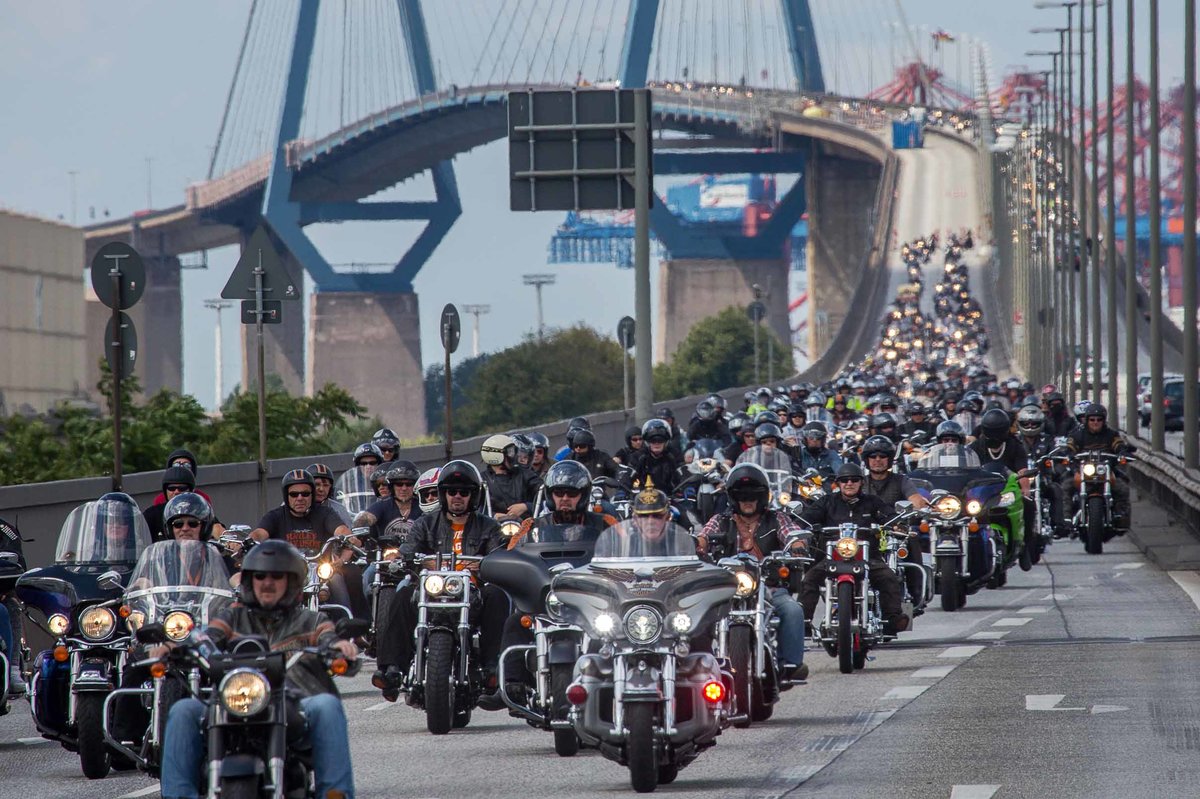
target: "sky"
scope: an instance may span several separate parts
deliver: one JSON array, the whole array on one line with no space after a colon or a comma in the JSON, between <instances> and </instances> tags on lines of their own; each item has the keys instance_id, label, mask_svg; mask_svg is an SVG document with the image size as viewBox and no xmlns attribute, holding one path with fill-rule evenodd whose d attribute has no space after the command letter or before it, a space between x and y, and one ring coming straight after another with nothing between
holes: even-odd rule
<instances>
[{"instance_id":1,"label":"sky","mask_svg":"<svg viewBox=\"0 0 1200 799\"><path fill-rule=\"evenodd\" d=\"M184 187L206 177L246 23L250 0L130 0L117 4L78 0L0 0L0 207L85 224L108 213L114 217L182 202ZM547 265L546 245L563 216L556 213L520 214L507 210L507 149L501 141L457 157L455 164L464 213L414 282L420 298L423 354L427 362L438 358L437 315L445 302L491 304L481 323L484 351L511 346L534 328L534 290L521 284L523 272L553 272L558 282L544 289L546 324L560 326L583 322L610 333L620 317L633 312L633 272L608 265ZM941 55L944 71L954 79L961 52L971 42L985 43L995 72L1021 65L1042 66L1023 52L1051 48L1054 37L1028 33L1029 27L1062 25L1062 10L1035 10L1033 0L811 0L828 86L853 94L884 82L892 61L911 53L911 41L926 50L930 32L942 29L957 38ZM210 408L214 403L213 313L202 301L218 295L238 257L233 247L208 252L208 268L184 271L184 389ZM483 56L470 37L510 27L487 22L510 4L488 0L424 0L440 74L482 75ZM416 223L356 223L310 227L310 234L332 263L395 261L418 230ZM744 10L746 41L771 34L767 21L755 28L754 15L775 13L773 0L663 0L664 29L682 18ZM513 0L530 19L569 20L584 1L593 4L596 29L616 30L624 16L624 0ZM1159 65L1164 88L1182 77L1182 0L1161 0ZM395 7L388 0L326 0L323 16L348 11L363 14L358 37ZM224 314L224 387L227 392L240 380L240 338L234 313ZM529 61L548 57L546 72L570 58L515 35L490 45ZM1146 75L1147 2L1138 0L1139 75ZM427 181L419 179L377 198L426 198ZM244 101L267 118L273 113L270 102L250 95ZM465 24L455 45L455 10L479 16ZM470 317L465 317L460 357L470 356ZM1117 4L1117 42L1124 41L1124 3ZM263 0L259 5L286 15L285 0ZM354 79L375 81L371 64L364 62ZM898 6L913 33L911 40L900 32ZM615 48L599 47L597 57L611 63ZM1124 80L1123 55L1118 59L1117 80ZM692 48L703 53L706 43L697 39ZM271 89L251 82L265 96Z\"/></svg>"}]
</instances>

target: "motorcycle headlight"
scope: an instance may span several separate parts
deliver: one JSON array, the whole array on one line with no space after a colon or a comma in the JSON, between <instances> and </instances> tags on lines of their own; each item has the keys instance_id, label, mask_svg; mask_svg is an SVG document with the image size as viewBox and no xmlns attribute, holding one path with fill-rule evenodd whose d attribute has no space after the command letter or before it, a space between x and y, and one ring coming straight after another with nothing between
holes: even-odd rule
<instances>
[{"instance_id":1,"label":"motorcycle headlight","mask_svg":"<svg viewBox=\"0 0 1200 799\"><path fill-rule=\"evenodd\" d=\"M425 592L429 595L435 596L441 594L445 588L445 579L439 575L430 575L425 578L424 585Z\"/></svg>"},{"instance_id":2,"label":"motorcycle headlight","mask_svg":"<svg viewBox=\"0 0 1200 799\"><path fill-rule=\"evenodd\" d=\"M628 638L636 643L649 643L660 636L662 624L661 619L655 611L647 607L636 607L625 618L625 631Z\"/></svg>"},{"instance_id":3,"label":"motorcycle headlight","mask_svg":"<svg viewBox=\"0 0 1200 799\"><path fill-rule=\"evenodd\" d=\"M521 526L519 521L510 519L505 521L500 524L500 530L503 536L509 538L513 537L519 534Z\"/></svg>"},{"instance_id":4,"label":"motorcycle headlight","mask_svg":"<svg viewBox=\"0 0 1200 799\"><path fill-rule=\"evenodd\" d=\"M952 519L960 513L962 507L959 498L952 496L943 496L934 504L934 511L944 519Z\"/></svg>"},{"instance_id":5,"label":"motorcycle headlight","mask_svg":"<svg viewBox=\"0 0 1200 799\"><path fill-rule=\"evenodd\" d=\"M317 575L321 580L326 581L332 577L334 569L332 564L328 562L321 562L317 568Z\"/></svg>"},{"instance_id":6,"label":"motorcycle headlight","mask_svg":"<svg viewBox=\"0 0 1200 799\"><path fill-rule=\"evenodd\" d=\"M558 619L562 618L564 605L554 592L548 592L545 602L548 615L552 618Z\"/></svg>"},{"instance_id":7,"label":"motorcycle headlight","mask_svg":"<svg viewBox=\"0 0 1200 799\"><path fill-rule=\"evenodd\" d=\"M1017 494L1011 491L1006 491L1001 493L998 503L999 507L1005 508L1009 507L1016 502Z\"/></svg>"},{"instance_id":8,"label":"motorcycle headlight","mask_svg":"<svg viewBox=\"0 0 1200 799\"><path fill-rule=\"evenodd\" d=\"M668 624L672 631L678 634L684 634L692 629L693 621L689 614L682 612L677 612L668 617Z\"/></svg>"},{"instance_id":9,"label":"motorcycle headlight","mask_svg":"<svg viewBox=\"0 0 1200 799\"><path fill-rule=\"evenodd\" d=\"M145 614L141 611L135 610L130 613L126 621L128 627L130 631L135 633L144 624L145 618Z\"/></svg>"},{"instance_id":10,"label":"motorcycle headlight","mask_svg":"<svg viewBox=\"0 0 1200 799\"><path fill-rule=\"evenodd\" d=\"M463 594L464 586L462 578L451 577L446 579L444 589L447 595L456 596Z\"/></svg>"},{"instance_id":11,"label":"motorcycle headlight","mask_svg":"<svg viewBox=\"0 0 1200 799\"><path fill-rule=\"evenodd\" d=\"M85 610L79 617L79 624L80 630L84 637L90 640L101 640L106 638L112 633L115 626L115 615L110 609L101 607L92 607Z\"/></svg>"},{"instance_id":12,"label":"motorcycle headlight","mask_svg":"<svg viewBox=\"0 0 1200 799\"><path fill-rule=\"evenodd\" d=\"M1082 467L1082 472L1085 477L1092 477L1096 475L1097 469L1096 465L1092 463L1085 463Z\"/></svg>"},{"instance_id":13,"label":"motorcycle headlight","mask_svg":"<svg viewBox=\"0 0 1200 799\"><path fill-rule=\"evenodd\" d=\"M602 635L607 635L611 633L615 627L616 620L611 614L605 613L601 613L594 618L592 625L597 632Z\"/></svg>"},{"instance_id":14,"label":"motorcycle headlight","mask_svg":"<svg viewBox=\"0 0 1200 799\"><path fill-rule=\"evenodd\" d=\"M786 506L790 504L792 498L790 493L786 492L780 492L778 496L779 504L782 506Z\"/></svg>"},{"instance_id":15,"label":"motorcycle headlight","mask_svg":"<svg viewBox=\"0 0 1200 799\"><path fill-rule=\"evenodd\" d=\"M174 611L167 614L163 622L164 632L168 639L172 641L180 641L186 638L190 633L194 627L194 622L192 618L188 613L181 611Z\"/></svg>"},{"instance_id":16,"label":"motorcycle headlight","mask_svg":"<svg viewBox=\"0 0 1200 799\"><path fill-rule=\"evenodd\" d=\"M1101 464L1096 467L1096 474L1099 476L1103 476L1107 473L1108 469L1105 465Z\"/></svg>"},{"instance_id":17,"label":"motorcycle headlight","mask_svg":"<svg viewBox=\"0 0 1200 799\"><path fill-rule=\"evenodd\" d=\"M237 716L244 717L255 715L266 708L270 695L269 684L260 672L247 668L231 670L222 680L219 689L221 702L227 711Z\"/></svg>"},{"instance_id":18,"label":"motorcycle headlight","mask_svg":"<svg viewBox=\"0 0 1200 799\"><path fill-rule=\"evenodd\" d=\"M738 571L735 576L737 581L736 594L740 597L744 597L748 596L754 592L756 588L756 580L754 576L745 571Z\"/></svg>"},{"instance_id":19,"label":"motorcycle headlight","mask_svg":"<svg viewBox=\"0 0 1200 799\"><path fill-rule=\"evenodd\" d=\"M859 542L856 538L850 537L843 537L838 540L836 544L836 550L839 556L845 560L851 560L856 556L859 546Z\"/></svg>"},{"instance_id":20,"label":"motorcycle headlight","mask_svg":"<svg viewBox=\"0 0 1200 799\"><path fill-rule=\"evenodd\" d=\"M50 616L47 622L47 626L51 633L57 636L62 636L70 629L70 619L64 614L57 613Z\"/></svg>"},{"instance_id":21,"label":"motorcycle headlight","mask_svg":"<svg viewBox=\"0 0 1200 799\"><path fill-rule=\"evenodd\" d=\"M976 499L970 499L966 505L966 511L970 516L978 515L983 509L982 503Z\"/></svg>"}]
</instances>

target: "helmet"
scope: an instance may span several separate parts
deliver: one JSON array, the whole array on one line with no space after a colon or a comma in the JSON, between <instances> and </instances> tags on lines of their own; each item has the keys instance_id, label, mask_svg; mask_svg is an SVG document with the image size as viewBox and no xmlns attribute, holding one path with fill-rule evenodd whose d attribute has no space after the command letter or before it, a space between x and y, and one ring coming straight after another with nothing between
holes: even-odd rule
<instances>
[{"instance_id":1,"label":"helmet","mask_svg":"<svg viewBox=\"0 0 1200 799\"><path fill-rule=\"evenodd\" d=\"M578 512L584 509L588 501L587 492L591 485L591 476L586 467L576 461L570 460L565 460L554 464L546 473L544 481L545 488L548 498L554 488L567 488L581 492L579 499L574 510Z\"/></svg>"},{"instance_id":2,"label":"helmet","mask_svg":"<svg viewBox=\"0 0 1200 799\"><path fill-rule=\"evenodd\" d=\"M246 555L242 563L242 579L239 589L240 598L243 604L255 607L258 603L253 591L253 574L260 572L284 573L288 575L288 592L280 602L278 607L290 607L298 601L302 589L307 579L308 569L307 561L302 553L287 541L279 539L270 539L254 546Z\"/></svg>"},{"instance_id":3,"label":"helmet","mask_svg":"<svg viewBox=\"0 0 1200 799\"><path fill-rule=\"evenodd\" d=\"M1040 403L1037 396L1033 394L1029 394L1022 399L1019 405L1022 407L1031 406L1040 408Z\"/></svg>"},{"instance_id":4,"label":"helmet","mask_svg":"<svg viewBox=\"0 0 1200 799\"><path fill-rule=\"evenodd\" d=\"M765 386L763 386L758 388L755 392L756 397L765 397L769 399L772 395L771 389Z\"/></svg>"},{"instance_id":5,"label":"helmet","mask_svg":"<svg viewBox=\"0 0 1200 799\"><path fill-rule=\"evenodd\" d=\"M642 427L642 435L645 442L649 443L657 441L662 442L668 441L672 438L669 426L661 419L656 419L647 420Z\"/></svg>"},{"instance_id":6,"label":"helmet","mask_svg":"<svg viewBox=\"0 0 1200 799\"><path fill-rule=\"evenodd\" d=\"M191 469L186 466L180 465L169 467L164 471L162 481L162 486L165 490L168 485L187 485L189 491L195 487L195 476Z\"/></svg>"},{"instance_id":7,"label":"helmet","mask_svg":"<svg viewBox=\"0 0 1200 799\"><path fill-rule=\"evenodd\" d=\"M707 400L712 403L714 407L719 412L725 409L726 405L726 401L719 394L713 393L708 396Z\"/></svg>"},{"instance_id":8,"label":"helmet","mask_svg":"<svg viewBox=\"0 0 1200 799\"><path fill-rule=\"evenodd\" d=\"M575 436L580 432L589 428L578 426L569 426L565 434L565 437L568 447L572 446Z\"/></svg>"},{"instance_id":9,"label":"helmet","mask_svg":"<svg viewBox=\"0 0 1200 799\"><path fill-rule=\"evenodd\" d=\"M658 410L657 415L660 419L667 420L671 422L675 422L675 416L672 410L668 407L664 406Z\"/></svg>"},{"instance_id":10,"label":"helmet","mask_svg":"<svg viewBox=\"0 0 1200 799\"><path fill-rule=\"evenodd\" d=\"M895 428L897 425L896 417L890 412L877 412L871 418L870 425L871 429L877 431L888 427Z\"/></svg>"},{"instance_id":11,"label":"helmet","mask_svg":"<svg viewBox=\"0 0 1200 799\"><path fill-rule=\"evenodd\" d=\"M791 404L790 408L788 412L789 417L797 417L795 416L804 417L805 415L805 409L803 403L798 401ZM835 403L839 401L845 401L843 400L839 400L840 396L839 394L835 399Z\"/></svg>"},{"instance_id":12,"label":"helmet","mask_svg":"<svg viewBox=\"0 0 1200 799\"><path fill-rule=\"evenodd\" d=\"M382 487L388 484L386 468L375 468L371 473L369 477L369 481L376 496L378 497L382 496Z\"/></svg>"},{"instance_id":13,"label":"helmet","mask_svg":"<svg viewBox=\"0 0 1200 799\"><path fill-rule=\"evenodd\" d=\"M588 419L582 416L578 416L571 419L568 424L568 428L574 428L591 429L591 425Z\"/></svg>"},{"instance_id":14,"label":"helmet","mask_svg":"<svg viewBox=\"0 0 1200 799\"><path fill-rule=\"evenodd\" d=\"M315 491L315 485L313 477L306 470L300 469L293 469L286 473L281 482L281 488L285 501L287 498L288 489L295 485L307 485L311 490Z\"/></svg>"},{"instance_id":15,"label":"helmet","mask_svg":"<svg viewBox=\"0 0 1200 799\"><path fill-rule=\"evenodd\" d=\"M201 524L201 538L206 536L213 517L211 506L204 498L197 494L188 492L179 494L168 501L164 507L163 514L163 521L164 529L169 529L174 519L186 516L197 519Z\"/></svg>"},{"instance_id":16,"label":"helmet","mask_svg":"<svg viewBox=\"0 0 1200 799\"><path fill-rule=\"evenodd\" d=\"M810 422L801 427L801 433L803 438L819 438L822 442L828 437L828 429L822 422Z\"/></svg>"},{"instance_id":17,"label":"helmet","mask_svg":"<svg viewBox=\"0 0 1200 799\"><path fill-rule=\"evenodd\" d=\"M377 430L372 437L371 442L382 450L388 448L395 449L399 447L400 441L396 433L389 428L384 428Z\"/></svg>"},{"instance_id":18,"label":"helmet","mask_svg":"<svg viewBox=\"0 0 1200 799\"><path fill-rule=\"evenodd\" d=\"M478 471L474 465L464 460L453 460L441 467L437 483L439 500L443 507L447 507L445 499L443 495L446 488L451 486L464 487L471 489L470 499L467 510L469 514L478 508L480 499L482 480Z\"/></svg>"},{"instance_id":19,"label":"helmet","mask_svg":"<svg viewBox=\"0 0 1200 799\"><path fill-rule=\"evenodd\" d=\"M754 419L752 421L755 426L766 423L779 424L781 420L778 414L770 410L764 410L755 415Z\"/></svg>"},{"instance_id":20,"label":"helmet","mask_svg":"<svg viewBox=\"0 0 1200 799\"><path fill-rule=\"evenodd\" d=\"M516 444L510 436L502 434L489 436L483 443L481 449L481 457L484 464L490 466L500 465L515 460L516 454Z\"/></svg>"},{"instance_id":21,"label":"helmet","mask_svg":"<svg viewBox=\"0 0 1200 799\"><path fill-rule=\"evenodd\" d=\"M1011 425L1011 419L1006 411L998 408L994 408L984 413L980 421L980 429L984 437L992 441L1001 441L1007 438Z\"/></svg>"},{"instance_id":22,"label":"helmet","mask_svg":"<svg viewBox=\"0 0 1200 799\"><path fill-rule=\"evenodd\" d=\"M767 438L775 438L777 442L782 439L782 432L777 424L767 422L758 425L755 429L755 435L756 441L761 442Z\"/></svg>"},{"instance_id":23,"label":"helmet","mask_svg":"<svg viewBox=\"0 0 1200 799\"><path fill-rule=\"evenodd\" d=\"M595 434L590 430L583 429L577 431L572 441L572 448L583 446L590 448L594 448L596 444Z\"/></svg>"},{"instance_id":24,"label":"helmet","mask_svg":"<svg viewBox=\"0 0 1200 799\"><path fill-rule=\"evenodd\" d=\"M370 457L374 457L380 464L384 460L382 452L379 447L372 443L368 442L359 445L354 451L353 456L353 461L355 466L363 465L362 461Z\"/></svg>"},{"instance_id":25,"label":"helmet","mask_svg":"<svg viewBox=\"0 0 1200 799\"><path fill-rule=\"evenodd\" d=\"M909 416L918 415L925 415L927 411L926 407L921 402L910 402L906 410Z\"/></svg>"},{"instance_id":26,"label":"helmet","mask_svg":"<svg viewBox=\"0 0 1200 799\"><path fill-rule=\"evenodd\" d=\"M632 512L635 516L664 515L669 512L669 503L667 495L662 491L652 487L646 487L637 493L632 504Z\"/></svg>"},{"instance_id":27,"label":"helmet","mask_svg":"<svg viewBox=\"0 0 1200 799\"><path fill-rule=\"evenodd\" d=\"M1042 410L1035 405L1027 406L1021 408L1017 415L1017 425L1019 430L1026 435L1040 435L1044 429L1044 414Z\"/></svg>"},{"instance_id":28,"label":"helmet","mask_svg":"<svg viewBox=\"0 0 1200 799\"><path fill-rule=\"evenodd\" d=\"M866 440L862 447L861 454L864 461L870 456L874 454L884 454L889 458L889 463L895 456L896 452L896 448L893 442L885 436L879 435L873 435Z\"/></svg>"},{"instance_id":29,"label":"helmet","mask_svg":"<svg viewBox=\"0 0 1200 799\"><path fill-rule=\"evenodd\" d=\"M769 409L779 415L788 415L792 403L778 397L773 399L769 405Z\"/></svg>"},{"instance_id":30,"label":"helmet","mask_svg":"<svg viewBox=\"0 0 1200 799\"><path fill-rule=\"evenodd\" d=\"M823 407L826 405L827 399L823 393L819 391L812 391L804 401L804 405L807 407Z\"/></svg>"},{"instance_id":31,"label":"helmet","mask_svg":"<svg viewBox=\"0 0 1200 799\"><path fill-rule=\"evenodd\" d=\"M1063 404L1065 403L1065 399L1062 393L1057 391L1053 391L1043 394L1043 399L1047 404L1048 406L1052 406L1056 403Z\"/></svg>"},{"instance_id":32,"label":"helmet","mask_svg":"<svg viewBox=\"0 0 1200 799\"><path fill-rule=\"evenodd\" d=\"M413 462L406 460L399 460L392 463L386 471L386 479L389 484L404 481L410 481L414 483L418 480L420 473L417 467Z\"/></svg>"},{"instance_id":33,"label":"helmet","mask_svg":"<svg viewBox=\"0 0 1200 799\"><path fill-rule=\"evenodd\" d=\"M935 437L939 442L945 437L952 437L956 439L957 443L961 444L965 443L966 435L960 423L951 420L947 420L939 424L935 432Z\"/></svg>"},{"instance_id":34,"label":"helmet","mask_svg":"<svg viewBox=\"0 0 1200 799\"><path fill-rule=\"evenodd\" d=\"M173 451L168 455L165 465L165 469L181 463L189 467L194 475L198 470L198 463L194 454L189 450L181 448Z\"/></svg>"},{"instance_id":35,"label":"helmet","mask_svg":"<svg viewBox=\"0 0 1200 799\"><path fill-rule=\"evenodd\" d=\"M1107 411L1106 407L1098 403L1089 403L1084 413L1084 417L1095 416L1099 416L1106 421L1107 418Z\"/></svg>"},{"instance_id":36,"label":"helmet","mask_svg":"<svg viewBox=\"0 0 1200 799\"><path fill-rule=\"evenodd\" d=\"M838 469L835 477L835 481L847 477L856 477L863 478L864 474L862 468L858 464L851 462L844 462Z\"/></svg>"},{"instance_id":37,"label":"helmet","mask_svg":"<svg viewBox=\"0 0 1200 799\"><path fill-rule=\"evenodd\" d=\"M754 402L756 397L755 392L751 391L747 391L743 393L743 400L747 403L751 404Z\"/></svg>"},{"instance_id":38,"label":"helmet","mask_svg":"<svg viewBox=\"0 0 1200 799\"><path fill-rule=\"evenodd\" d=\"M548 451L550 447L550 443L548 438L545 434L538 432L534 432L527 434L535 450L538 448Z\"/></svg>"},{"instance_id":39,"label":"helmet","mask_svg":"<svg viewBox=\"0 0 1200 799\"><path fill-rule=\"evenodd\" d=\"M1073 414L1078 420L1082 420L1083 417L1087 415L1088 408L1093 404L1087 400L1080 400L1075 405L1073 409Z\"/></svg>"},{"instance_id":40,"label":"helmet","mask_svg":"<svg viewBox=\"0 0 1200 799\"><path fill-rule=\"evenodd\" d=\"M512 436L515 445L517 446L518 454L524 454L527 458L531 456L534 450L534 446L532 441L528 434L522 433L517 433Z\"/></svg>"},{"instance_id":41,"label":"helmet","mask_svg":"<svg viewBox=\"0 0 1200 799\"><path fill-rule=\"evenodd\" d=\"M423 472L418 479L416 485L416 494L419 506L423 514L428 514L436 512L440 506L439 496L437 491L438 485L439 469L435 467Z\"/></svg>"},{"instance_id":42,"label":"helmet","mask_svg":"<svg viewBox=\"0 0 1200 799\"><path fill-rule=\"evenodd\" d=\"M964 394L962 401L964 403L970 403L974 406L975 412L979 412L983 406L983 396L977 391L969 391Z\"/></svg>"},{"instance_id":43,"label":"helmet","mask_svg":"<svg viewBox=\"0 0 1200 799\"><path fill-rule=\"evenodd\" d=\"M716 415L716 407L708 398L698 403L696 407L696 414L699 419L707 421L714 419Z\"/></svg>"},{"instance_id":44,"label":"helmet","mask_svg":"<svg viewBox=\"0 0 1200 799\"><path fill-rule=\"evenodd\" d=\"M328 466L322 463L314 463L306 467L306 471L310 474L314 481L319 478L333 483L334 479L332 471Z\"/></svg>"},{"instance_id":45,"label":"helmet","mask_svg":"<svg viewBox=\"0 0 1200 799\"><path fill-rule=\"evenodd\" d=\"M759 465L747 462L736 465L726 477L726 491L733 505L734 512L741 515L740 507L736 504L743 499L753 499L756 503L755 514L763 512L767 505L770 495L769 480L764 470Z\"/></svg>"}]
</instances>

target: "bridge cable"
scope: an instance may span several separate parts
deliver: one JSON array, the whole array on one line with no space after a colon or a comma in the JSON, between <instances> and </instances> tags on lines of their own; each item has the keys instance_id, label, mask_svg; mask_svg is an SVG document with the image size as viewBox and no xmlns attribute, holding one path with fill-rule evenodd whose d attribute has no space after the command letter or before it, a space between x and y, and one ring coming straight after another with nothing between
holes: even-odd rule
<instances>
[{"instance_id":1,"label":"bridge cable","mask_svg":"<svg viewBox=\"0 0 1200 799\"><path fill-rule=\"evenodd\" d=\"M563 57L563 61L558 78L557 82L561 84L566 82L566 74L571 64L571 58L575 48L575 43L577 40L579 24L583 13L583 4L578 2L576 17L570 34L567 40L568 45L567 50Z\"/></svg>"},{"instance_id":2,"label":"bridge cable","mask_svg":"<svg viewBox=\"0 0 1200 799\"><path fill-rule=\"evenodd\" d=\"M513 57L508 69L503 79L503 83L511 84L512 76L522 55L522 48L532 26L529 24L532 20L532 15L529 13L521 27L521 35L516 47L513 50ZM517 3L516 9L522 9L522 3ZM513 17L514 24L518 15L515 11Z\"/></svg>"},{"instance_id":3,"label":"bridge cable","mask_svg":"<svg viewBox=\"0 0 1200 799\"><path fill-rule=\"evenodd\" d=\"M551 82L550 78L553 74L554 70L554 59L558 42L560 38L563 24L568 6L566 3L561 3L561 11L551 44L543 74L543 80L547 83Z\"/></svg>"},{"instance_id":4,"label":"bridge cable","mask_svg":"<svg viewBox=\"0 0 1200 799\"><path fill-rule=\"evenodd\" d=\"M216 163L229 118L231 106L246 52L253 19L257 6L258 0L252 0L237 59L234 73L227 96L215 144L213 150L207 175L208 181L213 178Z\"/></svg>"},{"instance_id":5,"label":"bridge cable","mask_svg":"<svg viewBox=\"0 0 1200 799\"><path fill-rule=\"evenodd\" d=\"M508 5L509 0L503 0L496 22L491 28L484 48L480 53L479 62L476 67L477 69L481 65L482 61L487 55L493 36L497 29ZM494 76L496 67L499 62L499 56L492 60L492 68L484 82L485 85L490 85ZM506 42L514 20L515 14L509 16L509 24L498 50L502 50ZM474 77L471 82L474 84Z\"/></svg>"}]
</instances>

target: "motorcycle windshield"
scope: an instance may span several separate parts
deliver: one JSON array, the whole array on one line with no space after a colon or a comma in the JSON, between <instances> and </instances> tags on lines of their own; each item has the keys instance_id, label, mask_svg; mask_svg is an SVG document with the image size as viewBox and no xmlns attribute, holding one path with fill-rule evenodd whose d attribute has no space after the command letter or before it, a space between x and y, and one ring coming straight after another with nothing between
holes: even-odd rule
<instances>
[{"instance_id":1,"label":"motorcycle windshield","mask_svg":"<svg viewBox=\"0 0 1200 799\"><path fill-rule=\"evenodd\" d=\"M522 543L537 544L572 543L592 543L597 539L598 533L594 530L578 524L548 524L536 523L530 529L526 537Z\"/></svg>"},{"instance_id":2,"label":"motorcycle windshield","mask_svg":"<svg viewBox=\"0 0 1200 799\"><path fill-rule=\"evenodd\" d=\"M365 510L378 499L370 483L370 473L367 467L358 466L346 471L336 480L333 497L346 507L352 517Z\"/></svg>"},{"instance_id":3,"label":"motorcycle windshield","mask_svg":"<svg viewBox=\"0 0 1200 799\"><path fill-rule=\"evenodd\" d=\"M981 462L977 454L972 450L963 445L946 443L935 445L926 451L920 460L920 470L933 473L958 470L981 469Z\"/></svg>"},{"instance_id":4,"label":"motorcycle windshield","mask_svg":"<svg viewBox=\"0 0 1200 799\"><path fill-rule=\"evenodd\" d=\"M57 563L83 564L98 563L134 563L151 542L150 532L143 516L136 504L110 500L95 500L75 508L63 523L57 543L55 558Z\"/></svg>"},{"instance_id":5,"label":"motorcycle windshield","mask_svg":"<svg viewBox=\"0 0 1200 799\"><path fill-rule=\"evenodd\" d=\"M212 545L199 541L165 541L152 544L142 553L128 583L124 601L132 610L144 614L144 622L160 621L168 612L181 610L189 613L197 623L206 624L211 616L232 602L234 597L229 574L219 550Z\"/></svg>"},{"instance_id":6,"label":"motorcycle windshield","mask_svg":"<svg viewBox=\"0 0 1200 799\"><path fill-rule=\"evenodd\" d=\"M692 441L692 447L695 459L709 459L720 457L720 452L723 442L717 439L711 438L703 438Z\"/></svg>"},{"instance_id":7,"label":"motorcycle windshield","mask_svg":"<svg viewBox=\"0 0 1200 799\"><path fill-rule=\"evenodd\" d=\"M597 539L593 563L630 560L679 560L694 561L698 560L693 539L682 527L660 517L650 516L636 516L604 530Z\"/></svg>"}]
</instances>

